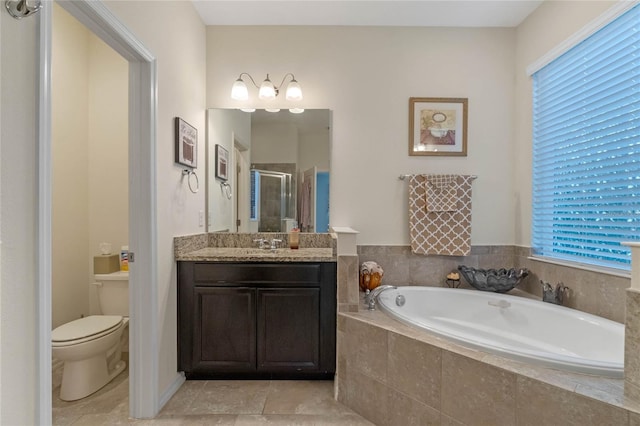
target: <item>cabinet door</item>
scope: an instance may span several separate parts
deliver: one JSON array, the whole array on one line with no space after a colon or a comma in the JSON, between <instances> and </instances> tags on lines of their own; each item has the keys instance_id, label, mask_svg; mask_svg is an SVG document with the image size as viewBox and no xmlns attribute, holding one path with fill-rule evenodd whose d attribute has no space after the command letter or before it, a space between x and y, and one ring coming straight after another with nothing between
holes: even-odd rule
<instances>
[{"instance_id":1,"label":"cabinet door","mask_svg":"<svg viewBox=\"0 0 640 426\"><path fill-rule=\"evenodd\" d=\"M256 330L255 305L255 288L203 287L194 287L194 328L192 362L193 372L203 372L218 371L224 372L247 371L255 371L256 359L256 350L255 346Z\"/></svg>"},{"instance_id":2,"label":"cabinet door","mask_svg":"<svg viewBox=\"0 0 640 426\"><path fill-rule=\"evenodd\" d=\"M313 371L319 369L320 353L320 288L274 288L272 289L258 289L258 331L257 340L258 360L257 365L258 371Z\"/></svg>"}]
</instances>

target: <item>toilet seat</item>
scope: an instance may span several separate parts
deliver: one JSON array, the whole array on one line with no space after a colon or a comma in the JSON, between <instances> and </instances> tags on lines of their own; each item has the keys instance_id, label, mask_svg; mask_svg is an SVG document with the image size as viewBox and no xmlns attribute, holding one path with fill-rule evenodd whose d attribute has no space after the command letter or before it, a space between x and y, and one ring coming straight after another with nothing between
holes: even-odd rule
<instances>
[{"instance_id":1,"label":"toilet seat","mask_svg":"<svg viewBox=\"0 0 640 426\"><path fill-rule=\"evenodd\" d=\"M52 347L61 347L75 345L97 339L111 333L123 325L123 317L116 315L95 315L78 319L62 325L52 331Z\"/></svg>"}]
</instances>

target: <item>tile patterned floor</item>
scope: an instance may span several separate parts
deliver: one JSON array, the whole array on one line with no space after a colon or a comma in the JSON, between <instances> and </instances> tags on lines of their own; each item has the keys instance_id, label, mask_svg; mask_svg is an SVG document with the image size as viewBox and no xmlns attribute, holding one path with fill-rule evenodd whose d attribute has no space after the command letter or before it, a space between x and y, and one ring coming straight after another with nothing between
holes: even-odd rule
<instances>
[{"instance_id":1,"label":"tile patterned floor","mask_svg":"<svg viewBox=\"0 0 640 426\"><path fill-rule=\"evenodd\" d=\"M159 425L216 425L241 426L264 425L294 425L298 426L344 425L363 426L372 424L348 408L333 399L333 381L323 381L186 381L155 419L147 420L128 419L128 375L124 373L92 396L73 402L66 402L59 399L59 382L54 378L53 401L53 425L88 425L92 426L130 424Z\"/></svg>"}]
</instances>

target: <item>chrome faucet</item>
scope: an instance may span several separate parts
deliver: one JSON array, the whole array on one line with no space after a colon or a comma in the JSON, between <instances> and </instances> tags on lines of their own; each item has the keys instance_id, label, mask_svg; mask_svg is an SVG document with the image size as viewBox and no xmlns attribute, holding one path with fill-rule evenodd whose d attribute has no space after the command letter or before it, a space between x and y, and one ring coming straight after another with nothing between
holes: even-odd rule
<instances>
[{"instance_id":1,"label":"chrome faucet","mask_svg":"<svg viewBox=\"0 0 640 426\"><path fill-rule=\"evenodd\" d=\"M365 303L371 311L375 310L375 305L380 294L384 291L390 289L397 289L397 286L389 285L382 285L377 287L365 295Z\"/></svg>"},{"instance_id":2,"label":"chrome faucet","mask_svg":"<svg viewBox=\"0 0 640 426\"><path fill-rule=\"evenodd\" d=\"M278 248L278 244L282 242L282 240L280 239L272 239L270 240L261 238L252 240L258 244L258 248L266 250L275 250Z\"/></svg>"},{"instance_id":3,"label":"chrome faucet","mask_svg":"<svg viewBox=\"0 0 640 426\"><path fill-rule=\"evenodd\" d=\"M282 242L282 240L280 239L272 239L270 242L270 248L271 250L275 250L278 248L278 244Z\"/></svg>"},{"instance_id":4,"label":"chrome faucet","mask_svg":"<svg viewBox=\"0 0 640 426\"><path fill-rule=\"evenodd\" d=\"M269 244L268 240L261 238L252 240L258 244L258 248L263 249L267 249L269 248Z\"/></svg>"}]
</instances>

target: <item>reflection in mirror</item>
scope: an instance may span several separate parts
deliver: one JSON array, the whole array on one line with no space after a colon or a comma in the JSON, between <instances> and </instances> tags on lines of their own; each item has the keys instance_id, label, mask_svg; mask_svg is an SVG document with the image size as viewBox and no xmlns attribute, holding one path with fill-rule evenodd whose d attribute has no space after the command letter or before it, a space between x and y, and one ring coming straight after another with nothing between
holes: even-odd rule
<instances>
[{"instance_id":1,"label":"reflection in mirror","mask_svg":"<svg viewBox=\"0 0 640 426\"><path fill-rule=\"evenodd\" d=\"M297 226L303 232L327 232L329 224L329 171L331 135L329 110L307 110L297 115L284 110L274 113L259 110L251 113L233 109L210 109L207 113L207 232L286 232ZM215 177L215 145L221 145L230 152L228 180L223 181ZM226 195L224 184L230 185L233 196L230 200Z\"/></svg>"}]
</instances>

